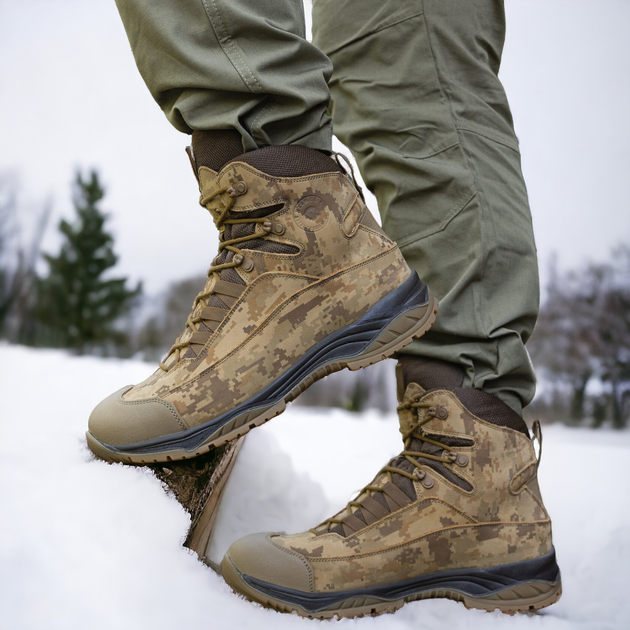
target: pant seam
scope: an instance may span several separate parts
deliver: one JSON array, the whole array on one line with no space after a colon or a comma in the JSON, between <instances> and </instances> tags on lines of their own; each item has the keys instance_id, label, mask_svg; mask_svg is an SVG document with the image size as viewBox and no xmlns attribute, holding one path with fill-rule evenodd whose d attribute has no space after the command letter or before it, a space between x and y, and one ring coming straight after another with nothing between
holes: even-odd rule
<instances>
[{"instance_id":1,"label":"pant seam","mask_svg":"<svg viewBox=\"0 0 630 630\"><path fill-rule=\"evenodd\" d=\"M501 138L494 134L492 134L482 128L470 123L456 123L456 129L459 131L463 131L477 134L489 140L502 145L514 151L520 155L520 150L517 144L509 142L507 139Z\"/></svg>"},{"instance_id":2,"label":"pant seam","mask_svg":"<svg viewBox=\"0 0 630 630\"><path fill-rule=\"evenodd\" d=\"M439 149L430 154L421 156L412 155L404 152L398 151L394 151L397 153L405 157L405 159L418 160L424 160L433 158L445 152L457 147L459 144L459 140L445 147Z\"/></svg>"},{"instance_id":3,"label":"pant seam","mask_svg":"<svg viewBox=\"0 0 630 630\"><path fill-rule=\"evenodd\" d=\"M387 23L381 25L363 36L364 37L371 35L391 27L419 16L423 14L423 10L417 12Z\"/></svg>"},{"instance_id":4,"label":"pant seam","mask_svg":"<svg viewBox=\"0 0 630 630\"><path fill-rule=\"evenodd\" d=\"M365 33L354 39L343 44L338 47L327 50L322 49L325 54L329 56L343 49L377 33L417 17L422 16L423 12L424 11L421 10L392 21L382 24L366 33Z\"/></svg>"},{"instance_id":5,"label":"pant seam","mask_svg":"<svg viewBox=\"0 0 630 630\"><path fill-rule=\"evenodd\" d=\"M266 143L262 135L262 124L258 125L258 121L260 120L264 113L271 110L276 107L276 103L272 102L270 98L268 98L266 103L261 109L255 118L252 122L251 126L251 130L252 136L256 142L259 147L264 146Z\"/></svg>"},{"instance_id":6,"label":"pant seam","mask_svg":"<svg viewBox=\"0 0 630 630\"><path fill-rule=\"evenodd\" d=\"M220 22L220 27L215 22L212 16L206 0L202 0L206 13L223 51L228 58L247 87L252 93L262 92L263 90L258 80L246 61L242 56L237 46L229 34L226 24L221 14L217 5L216 0L210 0ZM251 81L255 84L253 88L245 74L249 73ZM227 49L231 49L231 54ZM242 63L242 68L238 66Z\"/></svg>"},{"instance_id":7,"label":"pant seam","mask_svg":"<svg viewBox=\"0 0 630 630\"><path fill-rule=\"evenodd\" d=\"M419 235L415 235L398 240L397 243L401 251L410 245L411 245L432 235L444 230L452 220L462 212L477 196L477 192L468 188L464 192L458 199L456 203L456 211L448 217L436 227L424 232Z\"/></svg>"},{"instance_id":8,"label":"pant seam","mask_svg":"<svg viewBox=\"0 0 630 630\"><path fill-rule=\"evenodd\" d=\"M442 81L438 67L430 33L428 26L428 17L425 10L424 4L424 0L419 0L424 18L423 23L426 34L428 47L434 67L437 80L442 94L445 100L453 128L457 134L468 172L472 181L472 186L478 198L479 208L480 214L482 211L482 203L471 166L463 144L461 140L461 133L457 128L457 122L452 109L451 103ZM473 282L471 288L475 305L474 314L475 327L480 335L485 336L485 327L481 325L479 303L477 287L477 282ZM487 264L488 256L484 255L481 268L478 279L483 277ZM483 222L480 216L480 231L483 231ZM496 371L498 356L495 356L495 363L494 370Z\"/></svg>"}]
</instances>

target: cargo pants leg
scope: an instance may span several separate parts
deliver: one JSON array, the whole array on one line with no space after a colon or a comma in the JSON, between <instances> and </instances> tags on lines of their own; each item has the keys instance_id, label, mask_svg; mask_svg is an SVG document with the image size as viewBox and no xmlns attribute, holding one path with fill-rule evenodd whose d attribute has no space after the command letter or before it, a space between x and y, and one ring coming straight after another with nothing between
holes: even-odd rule
<instances>
[{"instance_id":1,"label":"cargo pants leg","mask_svg":"<svg viewBox=\"0 0 630 630\"><path fill-rule=\"evenodd\" d=\"M539 296L537 258L527 194L521 170L519 149L507 100L498 75L505 34L505 14L501 0L313 0L313 42L332 60L334 69L329 84L332 96L331 111L336 136L352 150L368 188L376 195L385 231L398 242L407 261L431 287L440 301L440 312L433 330L405 350L411 354L459 363L466 368L465 386L481 389L498 396L518 412L533 398L536 381L525 346L537 319Z\"/></svg>"},{"instance_id":2,"label":"cargo pants leg","mask_svg":"<svg viewBox=\"0 0 630 630\"><path fill-rule=\"evenodd\" d=\"M497 395L518 412L534 397L535 379L525 346L536 320L538 308L538 270L530 213L510 111L498 74L505 33L503 0L313 0L314 46L305 40L302 0L116 0L139 68L156 101L176 128L188 133L195 129L238 129L246 151L272 144L300 144L329 152L333 120L337 136L353 151L368 187L376 195L385 230L398 242L406 258L439 297L442 309L432 331L406 349L409 353L458 363L466 367L466 385Z\"/></svg>"},{"instance_id":3,"label":"cargo pants leg","mask_svg":"<svg viewBox=\"0 0 630 630\"><path fill-rule=\"evenodd\" d=\"M182 132L190 133L194 130L235 129L241 134L245 151L278 144L297 144L326 151L331 151L332 122L327 113L329 101L328 81L332 68L329 59L305 38L304 6L302 0L117 0L117 5L139 70L152 95L171 123Z\"/></svg>"}]
</instances>

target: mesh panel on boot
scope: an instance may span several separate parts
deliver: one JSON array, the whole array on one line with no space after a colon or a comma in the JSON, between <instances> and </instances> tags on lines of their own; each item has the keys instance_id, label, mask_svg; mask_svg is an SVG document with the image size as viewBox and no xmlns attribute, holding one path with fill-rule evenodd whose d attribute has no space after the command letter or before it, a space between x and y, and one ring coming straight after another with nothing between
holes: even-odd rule
<instances>
[{"instance_id":1,"label":"mesh panel on boot","mask_svg":"<svg viewBox=\"0 0 630 630\"><path fill-rule=\"evenodd\" d=\"M447 446L454 447L470 447L474 445L474 440L466 438L452 437L441 435L426 433L426 437L442 443Z\"/></svg>"},{"instance_id":2,"label":"mesh panel on boot","mask_svg":"<svg viewBox=\"0 0 630 630\"><path fill-rule=\"evenodd\" d=\"M393 473L391 481L413 501L417 498L413 484L411 480L401 475ZM389 514L391 511L383 492L374 492L370 496L379 503ZM336 532L340 535L345 537L344 528L340 523L330 528L330 531ZM362 508L358 508L351 514L367 524L367 522L362 512ZM400 467L405 470L414 467L404 459Z\"/></svg>"},{"instance_id":3,"label":"mesh panel on boot","mask_svg":"<svg viewBox=\"0 0 630 630\"><path fill-rule=\"evenodd\" d=\"M371 496L389 512L389 507L385 498L382 492L377 492L371 495Z\"/></svg>"},{"instance_id":4,"label":"mesh panel on boot","mask_svg":"<svg viewBox=\"0 0 630 630\"><path fill-rule=\"evenodd\" d=\"M403 492L413 501L417 498L413 482L409 479L401 475L394 473L392 475L392 483L398 487ZM376 501L389 513L392 512L383 493L375 490L370 496ZM413 472L413 465L403 458L399 457L392 461L392 465L396 466L408 472ZM328 530L345 537L344 528L342 524L336 524ZM362 508L358 508L350 513L367 524L367 521L362 512Z\"/></svg>"},{"instance_id":5,"label":"mesh panel on boot","mask_svg":"<svg viewBox=\"0 0 630 630\"><path fill-rule=\"evenodd\" d=\"M472 491L472 485L455 473L449 466L428 458L416 457L418 463L430 468L455 485L467 491ZM412 480L400 474L392 473L392 482L413 501L417 498ZM412 440L408 450L436 455L440 455L443 449L429 443L418 440ZM452 438L441 436L428 436L445 443L449 446L471 446L474 441L461 438ZM400 456L391 461L390 465L412 474L417 468L404 457ZM374 492L370 495L390 513L391 511L383 492ZM345 537L343 525L337 524L329 530ZM366 523L366 520L362 513L362 508L358 508L351 514Z\"/></svg>"},{"instance_id":6,"label":"mesh panel on boot","mask_svg":"<svg viewBox=\"0 0 630 630\"><path fill-rule=\"evenodd\" d=\"M243 250L254 250L272 253L283 253L292 254L299 253L299 249L294 245L280 243L262 238L242 242L238 247ZM256 230L256 224L226 224L224 228L224 241L254 234ZM256 209L248 212L230 213L229 218L260 218L276 212L282 208L283 204L276 204L271 206ZM245 283L233 267L220 271L221 280L243 285ZM223 250L216 260L217 265L232 261L234 253L228 250ZM228 308L224 306L217 305L218 308ZM208 304L214 307L215 304Z\"/></svg>"},{"instance_id":7,"label":"mesh panel on boot","mask_svg":"<svg viewBox=\"0 0 630 630\"><path fill-rule=\"evenodd\" d=\"M274 253L299 253L299 249L294 245L280 243L262 238L256 238L242 243L240 247L243 251L252 250ZM226 224L224 228L224 240L248 236L255 233L256 227L254 223L246 224ZM229 216L241 218L257 218L267 216L283 208L282 204L275 205L257 209L249 212L239 212L238 215L233 214ZM219 271L219 278L223 281L241 285L246 284L234 268L229 268ZM212 294L206 300L207 306L225 310L229 310L229 306L224 303L218 295ZM231 262L235 254L229 250L223 250L214 262L218 265ZM195 358L196 355L192 348L188 348L182 358ZM202 322L197 330L211 332Z\"/></svg>"},{"instance_id":8,"label":"mesh panel on boot","mask_svg":"<svg viewBox=\"0 0 630 630\"><path fill-rule=\"evenodd\" d=\"M412 481L402 475L392 473L392 483L396 486L413 501L417 498L414 486ZM375 491L370 496L375 500L389 513L391 512L390 507L383 493L384 492ZM392 465L398 467L408 472L413 472L414 467L405 459L400 457L393 460ZM351 514L367 524L366 518L363 516L362 508L358 508ZM337 524L329 530L335 532L345 537L343 525Z\"/></svg>"},{"instance_id":9,"label":"mesh panel on boot","mask_svg":"<svg viewBox=\"0 0 630 630\"><path fill-rule=\"evenodd\" d=\"M401 490L412 500L415 500L417 497L414 486L412 481L406 477L394 473L392 476L392 482ZM405 464L400 467L408 472L413 472L412 470L408 470L407 467L412 468L412 465L406 460L404 460Z\"/></svg>"},{"instance_id":10,"label":"mesh panel on boot","mask_svg":"<svg viewBox=\"0 0 630 630\"><path fill-rule=\"evenodd\" d=\"M298 247L288 244L281 243L271 240L255 239L248 242L243 248L243 250L253 250L277 254L298 254L300 251Z\"/></svg>"},{"instance_id":11,"label":"mesh panel on boot","mask_svg":"<svg viewBox=\"0 0 630 630\"><path fill-rule=\"evenodd\" d=\"M458 475L448 466L440 462L427 458L417 457L416 460L421 464L431 468L452 483L467 491L471 491L473 488L469 483ZM444 450L434 445L420 440L411 440L410 450L440 456ZM442 436L435 436L434 439L445 442L448 441ZM473 445L472 441L463 441L465 446Z\"/></svg>"},{"instance_id":12,"label":"mesh panel on boot","mask_svg":"<svg viewBox=\"0 0 630 630\"><path fill-rule=\"evenodd\" d=\"M506 427L521 432L529 438L529 432L526 424L522 417L514 411L506 404L495 396L481 390L464 388L454 388L454 392L465 407L478 417L493 424Z\"/></svg>"},{"instance_id":13,"label":"mesh panel on boot","mask_svg":"<svg viewBox=\"0 0 630 630\"><path fill-rule=\"evenodd\" d=\"M331 158L317 150L297 145L275 145L249 152L233 158L229 162L244 162L262 172L274 177L298 177L321 173L334 172L343 172L340 166Z\"/></svg>"},{"instance_id":14,"label":"mesh panel on boot","mask_svg":"<svg viewBox=\"0 0 630 630\"><path fill-rule=\"evenodd\" d=\"M451 467L431 459L420 457L415 458L418 463L430 468L455 485L467 491L472 491L472 485L453 471ZM417 498L414 485L412 480L400 474L392 473L391 480L399 489L413 501ZM473 439L426 434L429 438L451 447L471 447L474 443ZM435 455L439 455L443 452L442 448L418 439L412 439L407 450ZM390 465L412 474L417 468L402 455L391 460ZM389 512L391 511L383 492L376 491L371 494L372 498L378 502ZM337 524L329 530L345 536L344 529L341 524ZM361 508L357 508L352 514L365 522Z\"/></svg>"},{"instance_id":15,"label":"mesh panel on boot","mask_svg":"<svg viewBox=\"0 0 630 630\"><path fill-rule=\"evenodd\" d=\"M244 284L244 282L235 269L236 268L229 268L221 271L220 277L222 281L231 282L237 284Z\"/></svg>"},{"instance_id":16,"label":"mesh panel on boot","mask_svg":"<svg viewBox=\"0 0 630 630\"><path fill-rule=\"evenodd\" d=\"M465 407L478 417L495 425L507 427L520 432L529 437L529 432L523 419L507 405L494 395L472 388L462 388L465 372L462 366L435 359L430 359L408 355L399 355L399 362L402 367L402 373L404 388L413 382L419 384L424 390L444 389L453 391Z\"/></svg>"},{"instance_id":17,"label":"mesh panel on boot","mask_svg":"<svg viewBox=\"0 0 630 630\"><path fill-rule=\"evenodd\" d=\"M217 172L229 161L243 152L242 138L238 131L231 129L229 130L194 130L192 136L192 145L193 155L197 169L203 165Z\"/></svg>"}]
</instances>

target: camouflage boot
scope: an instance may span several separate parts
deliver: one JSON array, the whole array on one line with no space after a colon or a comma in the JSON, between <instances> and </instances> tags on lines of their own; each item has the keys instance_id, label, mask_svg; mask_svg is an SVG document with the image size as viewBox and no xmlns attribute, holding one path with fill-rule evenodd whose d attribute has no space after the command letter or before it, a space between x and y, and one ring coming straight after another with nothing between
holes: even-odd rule
<instances>
[{"instance_id":1,"label":"camouflage boot","mask_svg":"<svg viewBox=\"0 0 630 630\"><path fill-rule=\"evenodd\" d=\"M558 601L561 593L560 575L552 543L550 519L543 504L537 480L538 461L526 426L521 417L492 395L476 390L459 388L458 369L438 364L443 385L436 383L434 361L433 377L422 380L422 369L399 375L399 416L404 448L344 510L310 531L294 535L270 533L247 536L232 544L222 563L223 576L234 589L250 599L277 610L316 618L349 617L393 611L409 601L442 596L463 602L466 607L508 612L537 610Z\"/></svg>"},{"instance_id":2,"label":"camouflage boot","mask_svg":"<svg viewBox=\"0 0 630 630\"><path fill-rule=\"evenodd\" d=\"M140 384L124 387L101 402L89 417L88 445L101 458L128 463L150 463L191 458L238 437L282 412L287 403L319 378L343 368L358 369L388 357L431 327L438 305L416 273L409 268L395 243L384 234L365 206L359 190L337 162L318 151L299 146L272 146L224 160L236 148L225 141L210 143L203 132L193 136L193 165L198 177L202 204L207 208L219 230L219 252L208 273L208 280L195 300L184 330L157 371Z\"/></svg>"}]
</instances>

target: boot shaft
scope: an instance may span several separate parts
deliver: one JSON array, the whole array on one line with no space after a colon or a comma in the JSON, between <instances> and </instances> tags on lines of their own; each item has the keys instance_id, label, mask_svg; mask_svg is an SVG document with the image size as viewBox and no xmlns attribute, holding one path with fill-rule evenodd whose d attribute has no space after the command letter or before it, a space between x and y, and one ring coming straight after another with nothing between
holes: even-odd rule
<instances>
[{"instance_id":1,"label":"boot shaft","mask_svg":"<svg viewBox=\"0 0 630 630\"><path fill-rule=\"evenodd\" d=\"M248 218L265 217L266 221L256 223L254 231L266 244L244 242L238 247L246 252L237 272L245 283L249 283L263 273L272 272L304 274L319 278L333 274L394 246L375 221L354 184L335 161L313 150L295 146L269 147L240 156L227 164L217 173L205 166L199 167L200 201L216 219L229 206L229 219L245 222ZM228 235L222 230L222 239L246 235L234 225ZM317 169L307 175L302 174L307 168Z\"/></svg>"},{"instance_id":2,"label":"boot shaft","mask_svg":"<svg viewBox=\"0 0 630 630\"><path fill-rule=\"evenodd\" d=\"M538 521L548 518L537 481L538 460L529 431L522 418L496 397L478 390L451 386L457 382L457 366L443 365L441 369L433 361L432 379L423 376L417 364L424 359L414 359L401 362L397 369L398 391L403 391L400 408L400 431L404 434L419 421L424 421L418 431L431 441L452 447L451 452L423 440L412 440L411 449L441 457L443 461L419 457L415 459L425 467L427 478L417 489L421 495L441 497L479 522L518 521ZM427 390L412 378L435 386ZM439 387L440 382L449 382L451 388ZM431 488L425 487L433 481Z\"/></svg>"}]
</instances>

